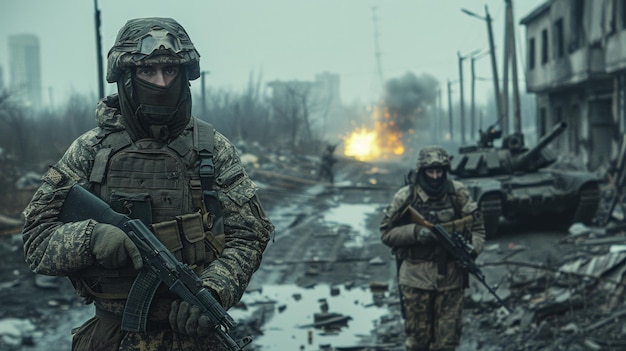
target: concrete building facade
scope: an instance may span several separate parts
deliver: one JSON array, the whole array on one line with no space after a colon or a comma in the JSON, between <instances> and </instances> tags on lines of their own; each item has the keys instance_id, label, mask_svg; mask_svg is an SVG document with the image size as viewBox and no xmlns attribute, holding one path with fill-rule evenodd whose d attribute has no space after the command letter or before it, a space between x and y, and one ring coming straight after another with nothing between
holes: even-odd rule
<instances>
[{"instance_id":1,"label":"concrete building facade","mask_svg":"<svg viewBox=\"0 0 626 351\"><path fill-rule=\"evenodd\" d=\"M538 138L549 131L554 124L565 121L568 125L567 132L554 143L561 154L569 153L575 156L590 170L594 170L610 161L625 131L624 92L626 85L626 0L550 0L539 6L519 22L526 27L526 81L527 91L536 95L536 109Z\"/></svg>"}]
</instances>

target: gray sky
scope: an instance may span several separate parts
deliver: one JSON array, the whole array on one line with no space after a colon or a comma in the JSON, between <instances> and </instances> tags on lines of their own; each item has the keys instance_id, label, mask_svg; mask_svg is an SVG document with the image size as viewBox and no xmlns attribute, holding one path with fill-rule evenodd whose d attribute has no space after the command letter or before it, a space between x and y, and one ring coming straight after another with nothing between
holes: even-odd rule
<instances>
[{"instance_id":1,"label":"gray sky","mask_svg":"<svg viewBox=\"0 0 626 351\"><path fill-rule=\"evenodd\" d=\"M493 23L498 64L501 71L504 15L504 0L256 0L241 1L237 0L98 0L102 23L101 30L103 54L111 47L120 28L128 18L154 16L175 18L186 28L201 55L201 70L211 71L206 82L211 87L241 91L246 84L250 73L261 74L264 82L275 80L313 80L316 73L329 72L341 75L341 95L344 103L374 101L381 93L376 67L374 37L373 5L376 9L383 74L385 79L399 77L407 72L432 74L445 87L447 80L458 80L458 50L463 54L479 49L488 50L486 22L460 12L463 7L483 16L487 4ZM97 80L94 20L94 2L86 0L0 0L0 65L3 69L5 86L9 84L7 36L15 34L33 33L39 36L41 48L43 96L46 104L50 86L57 105L72 92L93 93L97 92ZM545 1L541 0L514 0L519 57L524 57L523 47L524 27L519 25L519 20ZM479 81L477 85L477 101L483 101L492 94L492 81ZM491 78L490 58L485 57L476 62L476 76ZM465 79L469 82L469 60L464 67ZM192 83L192 90L200 90L199 80ZM115 89L113 84L105 87L107 94ZM469 93L469 83L464 87Z\"/></svg>"}]
</instances>

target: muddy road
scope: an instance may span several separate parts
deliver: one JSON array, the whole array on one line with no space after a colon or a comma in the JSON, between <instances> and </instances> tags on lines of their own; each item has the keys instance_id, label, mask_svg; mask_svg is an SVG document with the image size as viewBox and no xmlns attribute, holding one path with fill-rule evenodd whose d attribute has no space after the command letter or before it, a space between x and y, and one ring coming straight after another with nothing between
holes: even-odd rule
<instances>
[{"instance_id":1,"label":"muddy road","mask_svg":"<svg viewBox=\"0 0 626 351\"><path fill-rule=\"evenodd\" d=\"M389 249L380 243L378 228L383 209L402 182L408 166L401 164L372 164L346 161L338 168L336 183L332 186L289 178L277 183L266 173L255 178L262 187L260 195L268 214L276 226L275 236L268 246L261 264L240 304L229 311L240 326L239 332L252 335L254 341L246 350L345 350L373 349L402 350L403 339L395 283L395 263ZM92 306L83 306L66 280L41 281L27 269L21 256L21 238L17 234L0 236L3 263L0 272L0 350L61 350L70 348L70 331L93 313ZM478 259L478 263L496 262L508 258L538 263L560 252L554 242L568 233L564 231L542 231L514 226L504 234L488 241L486 250ZM499 335L493 335L493 346L486 342L484 335L490 333L477 321L482 314L494 315L493 299L473 279L468 294L462 350L498 350ZM488 284L497 284L506 278L507 270L501 265L484 265L483 270ZM504 285L497 292L505 299L508 293ZM328 318L334 318L338 323L328 323Z\"/></svg>"}]
</instances>

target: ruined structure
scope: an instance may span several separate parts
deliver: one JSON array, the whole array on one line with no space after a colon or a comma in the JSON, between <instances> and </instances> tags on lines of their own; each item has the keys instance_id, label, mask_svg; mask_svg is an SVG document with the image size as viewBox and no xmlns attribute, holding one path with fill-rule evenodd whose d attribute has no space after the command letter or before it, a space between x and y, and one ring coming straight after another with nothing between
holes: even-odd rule
<instances>
[{"instance_id":1,"label":"ruined structure","mask_svg":"<svg viewBox=\"0 0 626 351\"><path fill-rule=\"evenodd\" d=\"M608 162L616 151L622 135L626 130L625 120L626 114L624 100L626 93L626 47L622 44L626 39L626 2L609 0L549 0L522 19L520 23L526 27L526 81L527 91L536 95L538 137L544 136L552 125L562 122L569 124L567 133L553 144L560 154L570 153L581 159L590 170L594 170Z\"/></svg>"}]
</instances>

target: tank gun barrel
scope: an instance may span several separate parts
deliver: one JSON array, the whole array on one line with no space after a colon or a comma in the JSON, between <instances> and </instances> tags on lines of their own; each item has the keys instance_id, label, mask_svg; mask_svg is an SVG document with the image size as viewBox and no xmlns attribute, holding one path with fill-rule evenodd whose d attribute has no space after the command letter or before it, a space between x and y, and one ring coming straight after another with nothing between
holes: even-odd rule
<instances>
[{"instance_id":1,"label":"tank gun barrel","mask_svg":"<svg viewBox=\"0 0 626 351\"><path fill-rule=\"evenodd\" d=\"M544 148L558 136L563 133L567 126L567 122L560 122L555 125L549 133L540 138L536 144L525 152L520 155L515 163L517 169L522 168L528 163L531 159L536 158L537 154L541 152Z\"/></svg>"}]
</instances>

